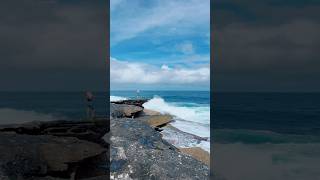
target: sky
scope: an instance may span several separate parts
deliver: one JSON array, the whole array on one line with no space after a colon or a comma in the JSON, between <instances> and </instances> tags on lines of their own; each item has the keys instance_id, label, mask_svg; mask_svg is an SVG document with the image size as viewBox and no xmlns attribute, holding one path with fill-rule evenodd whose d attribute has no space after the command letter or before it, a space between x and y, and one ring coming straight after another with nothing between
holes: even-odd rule
<instances>
[{"instance_id":1,"label":"sky","mask_svg":"<svg viewBox=\"0 0 320 180\"><path fill-rule=\"evenodd\" d=\"M214 0L212 4L213 11L212 14L214 25L213 32L215 40L213 44L214 48L214 59L213 80L214 86L213 90L221 92L227 91L266 92L320 92L320 86L319 80L320 74L320 55L319 51L320 47L320 1L308 0L265 0L261 1L241 0L232 1Z\"/></svg>"},{"instance_id":2,"label":"sky","mask_svg":"<svg viewBox=\"0 0 320 180\"><path fill-rule=\"evenodd\" d=\"M106 57L105 53L106 43L106 21L107 5L105 0L97 0L93 1L81 0L1 0L0 5L0 91L70 91L101 90L106 91Z\"/></svg>"},{"instance_id":3,"label":"sky","mask_svg":"<svg viewBox=\"0 0 320 180\"><path fill-rule=\"evenodd\" d=\"M319 51L320 41L320 2L313 0L265 0L261 1L243 0L230 1L214 0L212 4L213 32L213 45L214 65L212 79L215 91L295 91L299 92L320 91ZM91 1L83 0L1 0L0 5L0 91L77 91L86 89L106 91L106 49L106 0ZM111 0L111 55L110 59L111 87L115 89L190 90L205 90L209 88L210 31L209 18L210 20L209 0Z\"/></svg>"},{"instance_id":4,"label":"sky","mask_svg":"<svg viewBox=\"0 0 320 180\"><path fill-rule=\"evenodd\" d=\"M110 81L112 90L134 90L138 89L143 90L209 90L210 76L210 0L204 0L119 0L111 0L111 18L110 49L111 53L110 62Z\"/></svg>"}]
</instances>

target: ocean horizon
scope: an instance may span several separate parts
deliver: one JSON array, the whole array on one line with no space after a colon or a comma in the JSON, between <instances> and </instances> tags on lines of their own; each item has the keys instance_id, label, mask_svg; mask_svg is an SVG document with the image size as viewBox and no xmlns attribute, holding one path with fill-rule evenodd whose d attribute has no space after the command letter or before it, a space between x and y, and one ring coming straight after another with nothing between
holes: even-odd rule
<instances>
[{"instance_id":1,"label":"ocean horizon","mask_svg":"<svg viewBox=\"0 0 320 180\"><path fill-rule=\"evenodd\" d=\"M253 93L234 92L220 93L211 93L211 98L209 91L140 91L138 96L150 99L145 108L171 114L175 117L175 121L172 125L182 131L191 134L202 137L209 137L209 142L205 142L206 145L186 141L179 143L185 146L201 146L209 152L210 142L210 125L212 122L213 130L213 141L216 143L228 144L229 143L256 144L311 143L320 143L320 124L319 120L320 114L320 93L294 93L290 92L286 93L282 92L276 93L263 93L259 92ZM22 120L63 119L80 119L85 118L86 114L85 110L86 106L83 92L0 92L0 113L4 120L0 123L13 122L17 122ZM94 104L98 115L107 116L106 103L108 96L106 92L94 92L96 98ZM132 98L136 98L138 92L134 91L110 91L110 100ZM213 107L210 107L210 98L213 100ZM210 109L214 111L210 120Z\"/></svg>"}]
</instances>

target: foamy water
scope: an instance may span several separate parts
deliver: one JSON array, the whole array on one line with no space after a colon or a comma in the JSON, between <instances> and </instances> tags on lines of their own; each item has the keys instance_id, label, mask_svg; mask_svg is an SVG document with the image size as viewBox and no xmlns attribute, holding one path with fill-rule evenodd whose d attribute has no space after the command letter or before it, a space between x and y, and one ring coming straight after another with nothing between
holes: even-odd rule
<instances>
[{"instance_id":1,"label":"foamy water","mask_svg":"<svg viewBox=\"0 0 320 180\"><path fill-rule=\"evenodd\" d=\"M165 114L170 114L174 116L174 122L170 124L175 127L184 132L196 135L202 137L210 138L210 107L196 104L186 103L170 103L166 102L163 98L159 97L154 97L143 105L147 109L153 110ZM200 147L209 152L210 152L210 139L207 141L202 141L196 144L192 143L193 144L184 144L183 147L192 147L196 146Z\"/></svg>"}]
</instances>

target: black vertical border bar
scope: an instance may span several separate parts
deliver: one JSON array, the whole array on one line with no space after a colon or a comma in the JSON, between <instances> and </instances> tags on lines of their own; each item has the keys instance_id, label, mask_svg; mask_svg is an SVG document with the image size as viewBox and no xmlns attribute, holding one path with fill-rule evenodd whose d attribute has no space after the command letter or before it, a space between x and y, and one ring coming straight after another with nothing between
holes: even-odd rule
<instances>
[{"instance_id":1,"label":"black vertical border bar","mask_svg":"<svg viewBox=\"0 0 320 180\"><path fill-rule=\"evenodd\" d=\"M105 35L106 45L105 43L106 53L104 59L103 59L106 63L106 78L105 76L106 82L106 105L106 116L109 120L110 104L110 0L103 0L106 1L106 11L105 17L106 15L105 24L106 22L105 30L106 34Z\"/></svg>"},{"instance_id":2,"label":"black vertical border bar","mask_svg":"<svg viewBox=\"0 0 320 180\"><path fill-rule=\"evenodd\" d=\"M106 83L105 88L106 86L106 93L105 91L106 97L106 117L108 129L108 134L110 134L110 89L110 0L102 0L106 2L105 16L104 23L106 24L105 29L105 54L103 61L105 61L106 65L105 64L106 69L105 80L106 78ZM108 145L107 155L109 163L107 163L108 172L110 173L110 146L111 148L110 140L110 136L106 136L107 139L104 139L107 141ZM110 179L110 175L109 174L108 179Z\"/></svg>"},{"instance_id":3,"label":"black vertical border bar","mask_svg":"<svg viewBox=\"0 0 320 180\"><path fill-rule=\"evenodd\" d=\"M210 179L213 179L214 170L213 168L214 150L213 143L214 139L213 134L214 128L213 120L214 108L214 100L213 102L214 94L214 85L213 81L214 73L214 24L213 11L214 13L213 4L214 4L213 1L215 0L210 0Z\"/></svg>"}]
</instances>

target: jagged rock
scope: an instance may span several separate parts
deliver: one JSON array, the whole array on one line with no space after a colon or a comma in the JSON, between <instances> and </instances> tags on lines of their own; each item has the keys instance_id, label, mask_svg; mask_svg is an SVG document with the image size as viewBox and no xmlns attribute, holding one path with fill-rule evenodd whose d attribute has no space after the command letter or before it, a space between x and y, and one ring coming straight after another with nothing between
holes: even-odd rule
<instances>
[{"instance_id":1,"label":"jagged rock","mask_svg":"<svg viewBox=\"0 0 320 180\"><path fill-rule=\"evenodd\" d=\"M128 117L133 117L137 115L137 114L143 110L143 108L138 106L133 105L119 104L115 104L111 103L110 106L110 113L111 117L117 118Z\"/></svg>"},{"instance_id":2,"label":"jagged rock","mask_svg":"<svg viewBox=\"0 0 320 180\"><path fill-rule=\"evenodd\" d=\"M132 105L136 106L143 107L143 104L147 102L149 99L138 99L134 100L125 100L110 102L114 104L119 104Z\"/></svg>"},{"instance_id":3,"label":"jagged rock","mask_svg":"<svg viewBox=\"0 0 320 180\"><path fill-rule=\"evenodd\" d=\"M111 119L111 163L110 167L111 175L111 179L121 179L125 178L130 179L152 179L167 180L173 179L177 180L188 179L198 179L202 180L209 179L209 170L208 166L188 155L183 154L176 148L161 138L161 134L145 123L136 119L122 118L118 118L116 119Z\"/></svg>"},{"instance_id":4,"label":"jagged rock","mask_svg":"<svg viewBox=\"0 0 320 180\"><path fill-rule=\"evenodd\" d=\"M0 133L0 176L7 177L10 179L29 179L33 177L43 177L48 176L54 178L68 178L73 171L76 171L75 167L79 166L81 162L89 158L95 157L105 153L107 151L101 145L72 137L63 137L63 138L47 135L26 135L16 134L12 133Z\"/></svg>"}]
</instances>

